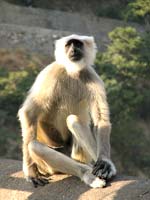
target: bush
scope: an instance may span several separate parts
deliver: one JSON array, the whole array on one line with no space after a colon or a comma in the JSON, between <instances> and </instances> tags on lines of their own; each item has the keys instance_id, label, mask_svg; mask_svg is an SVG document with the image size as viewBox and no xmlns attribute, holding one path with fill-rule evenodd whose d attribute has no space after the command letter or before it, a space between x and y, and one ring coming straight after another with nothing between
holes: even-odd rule
<instances>
[{"instance_id":1,"label":"bush","mask_svg":"<svg viewBox=\"0 0 150 200\"><path fill-rule=\"evenodd\" d=\"M21 158L21 136L19 128L19 125L17 121L17 112L34 80L37 74L41 69L45 65L49 63L47 57L42 56L34 54L29 54L24 51L20 50L13 51L5 50L5 49L0 51L0 123L1 127L0 148L0 156L11 158L15 158L16 159ZM9 145L9 150L8 148Z\"/></svg>"},{"instance_id":2,"label":"bush","mask_svg":"<svg viewBox=\"0 0 150 200\"><path fill-rule=\"evenodd\" d=\"M141 120L149 121L150 117L150 94L149 90L150 82L150 59L148 55L150 47L150 34L145 34L141 36L137 33L135 29L130 27L122 28L120 27L109 33L109 37L111 42L107 49L105 53L99 53L96 62L96 68L98 72L104 81L107 89L108 95L108 100L110 105L111 117L113 125L112 133L113 135L112 140L113 146L118 153L119 160L121 160L124 165L124 169L128 166L130 174L132 174L132 168L138 168L138 171L142 169L144 173L150 174L147 169L150 164L150 159L148 155L150 153L149 149L150 137L146 138L143 132L138 123Z\"/></svg>"},{"instance_id":3,"label":"bush","mask_svg":"<svg viewBox=\"0 0 150 200\"><path fill-rule=\"evenodd\" d=\"M96 67L99 73L102 77L106 83L108 90L108 95L111 102L113 102L112 113L114 120L119 119L117 118L122 118L126 119L136 117L140 118L141 116L145 118L150 116L147 109L143 109L143 105L147 105L147 101L150 102L149 93L149 84L150 72L149 74L150 69L148 52L147 51L150 47L147 41L149 37L150 40L150 35L143 36L139 36L135 29L130 27L124 28L117 28L109 34L109 36L111 43L108 47L106 52L102 53L98 55L96 63ZM142 110L142 112L139 111Z\"/></svg>"},{"instance_id":4,"label":"bush","mask_svg":"<svg viewBox=\"0 0 150 200\"><path fill-rule=\"evenodd\" d=\"M145 24L150 23L150 1L148 0L135 0L131 2L130 2L126 8L124 13L124 17L129 20L138 21L136 22L141 22L145 21Z\"/></svg>"}]
</instances>

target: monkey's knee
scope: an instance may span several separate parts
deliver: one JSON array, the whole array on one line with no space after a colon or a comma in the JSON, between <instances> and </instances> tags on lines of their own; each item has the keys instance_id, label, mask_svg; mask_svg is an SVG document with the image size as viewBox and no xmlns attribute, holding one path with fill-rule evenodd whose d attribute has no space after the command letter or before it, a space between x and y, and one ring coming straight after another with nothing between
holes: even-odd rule
<instances>
[{"instance_id":1,"label":"monkey's knee","mask_svg":"<svg viewBox=\"0 0 150 200\"><path fill-rule=\"evenodd\" d=\"M48 154L52 153L54 150L53 150L44 144L41 143L36 140L32 140L28 145L28 147L31 157L33 156L31 155L35 155L41 158L45 158Z\"/></svg>"},{"instance_id":2,"label":"monkey's knee","mask_svg":"<svg viewBox=\"0 0 150 200\"><path fill-rule=\"evenodd\" d=\"M41 145L43 144L40 144L37 140L33 140L28 144L28 148L31 156L33 154L40 155L42 152Z\"/></svg>"},{"instance_id":3,"label":"monkey's knee","mask_svg":"<svg viewBox=\"0 0 150 200\"><path fill-rule=\"evenodd\" d=\"M28 148L30 152L36 152L37 148L36 142L37 141L33 140L28 144Z\"/></svg>"},{"instance_id":4,"label":"monkey's knee","mask_svg":"<svg viewBox=\"0 0 150 200\"><path fill-rule=\"evenodd\" d=\"M70 128L74 126L75 124L79 123L79 119L77 115L74 115L72 114L68 116L66 120L66 121L68 128Z\"/></svg>"}]
</instances>

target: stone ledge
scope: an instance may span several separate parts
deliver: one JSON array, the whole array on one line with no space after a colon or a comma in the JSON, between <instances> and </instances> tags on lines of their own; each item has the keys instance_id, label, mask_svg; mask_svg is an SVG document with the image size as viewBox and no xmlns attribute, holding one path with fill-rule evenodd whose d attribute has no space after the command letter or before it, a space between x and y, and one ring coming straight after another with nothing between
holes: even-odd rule
<instances>
[{"instance_id":1,"label":"stone ledge","mask_svg":"<svg viewBox=\"0 0 150 200\"><path fill-rule=\"evenodd\" d=\"M27 183L23 177L23 174L21 170L22 165L21 161L2 159L0 159L0 199L5 200L27 200L25 199L34 200L92 200L150 200L150 180L143 179L139 179L135 177L121 176L116 177L113 181L109 183L107 187L102 189L92 189L87 186L78 179L78 178L67 175L56 175L52 176L51 183L43 187L34 188L31 183Z\"/></svg>"}]
</instances>

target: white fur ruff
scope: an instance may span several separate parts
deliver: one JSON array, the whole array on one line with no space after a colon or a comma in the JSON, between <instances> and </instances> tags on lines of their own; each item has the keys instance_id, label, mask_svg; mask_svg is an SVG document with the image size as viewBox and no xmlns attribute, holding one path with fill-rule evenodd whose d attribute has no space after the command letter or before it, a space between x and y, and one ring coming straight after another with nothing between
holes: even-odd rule
<instances>
[{"instance_id":1,"label":"white fur ruff","mask_svg":"<svg viewBox=\"0 0 150 200\"><path fill-rule=\"evenodd\" d=\"M69 73L70 72L74 72L79 71L84 68L93 65L96 56L97 48L94 39L94 37L90 36L83 36L72 34L74 35L67 36L60 39L56 41L55 48L55 58L57 63L63 65ZM82 41L84 45L84 57L80 61L74 62L70 61L66 54L65 50L65 46L68 41L72 39L76 39Z\"/></svg>"}]
</instances>

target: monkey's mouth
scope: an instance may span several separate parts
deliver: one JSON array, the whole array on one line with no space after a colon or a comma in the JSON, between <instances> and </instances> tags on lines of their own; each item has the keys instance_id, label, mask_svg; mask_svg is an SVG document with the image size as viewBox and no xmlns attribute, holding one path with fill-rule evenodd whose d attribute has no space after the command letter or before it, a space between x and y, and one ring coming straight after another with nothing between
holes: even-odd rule
<instances>
[{"instance_id":1,"label":"monkey's mouth","mask_svg":"<svg viewBox=\"0 0 150 200\"><path fill-rule=\"evenodd\" d=\"M69 57L70 60L73 61L78 61L82 59L83 55L80 53L73 53L75 54L70 54Z\"/></svg>"}]
</instances>

